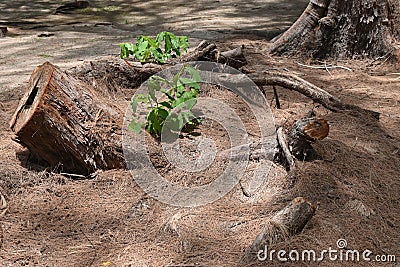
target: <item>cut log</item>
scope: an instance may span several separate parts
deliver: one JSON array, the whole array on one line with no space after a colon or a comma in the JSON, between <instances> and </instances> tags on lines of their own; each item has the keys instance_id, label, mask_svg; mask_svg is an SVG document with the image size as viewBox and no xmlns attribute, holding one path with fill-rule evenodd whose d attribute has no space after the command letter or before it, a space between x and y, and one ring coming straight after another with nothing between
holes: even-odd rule
<instances>
[{"instance_id":1,"label":"cut log","mask_svg":"<svg viewBox=\"0 0 400 267\"><path fill-rule=\"evenodd\" d=\"M291 236L299 234L304 228L315 213L316 207L301 197L298 197L291 201L286 207L281 210L268 221L267 225L261 233L259 233L251 245L246 251L241 260L240 266L244 265L257 260L257 257L264 257L265 248L271 246L271 245L285 240Z\"/></svg>"},{"instance_id":2,"label":"cut log","mask_svg":"<svg viewBox=\"0 0 400 267\"><path fill-rule=\"evenodd\" d=\"M121 128L123 116L120 109L99 96L91 87L67 74L52 64L47 62L35 69L30 79L27 91L21 100L11 121L10 126L20 143L27 147L35 158L46 161L50 166L62 172L87 175L98 169L104 169L125 168L125 163L121 143Z\"/></svg>"},{"instance_id":3,"label":"cut log","mask_svg":"<svg viewBox=\"0 0 400 267\"><path fill-rule=\"evenodd\" d=\"M312 145L315 141L321 140L327 137L329 133L329 124L325 119L321 117L317 117L314 112L310 112L308 116L302 119L295 122L289 135L289 146L291 154L297 158L303 160L312 155L314 151Z\"/></svg>"}]
</instances>

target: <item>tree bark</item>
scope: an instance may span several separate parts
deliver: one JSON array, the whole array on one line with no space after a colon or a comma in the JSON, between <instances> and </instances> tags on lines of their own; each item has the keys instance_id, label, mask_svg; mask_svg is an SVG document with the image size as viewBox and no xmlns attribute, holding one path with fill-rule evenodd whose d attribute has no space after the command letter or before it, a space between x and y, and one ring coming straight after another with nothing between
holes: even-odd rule
<instances>
[{"instance_id":1,"label":"tree bark","mask_svg":"<svg viewBox=\"0 0 400 267\"><path fill-rule=\"evenodd\" d=\"M310 0L309 4L303 13L295 23L282 35L275 40L270 48L270 52L277 54L285 54L289 55L298 54L305 54L316 58L366 56L373 57L393 54L398 55L400 35L400 0Z\"/></svg>"},{"instance_id":2,"label":"tree bark","mask_svg":"<svg viewBox=\"0 0 400 267\"><path fill-rule=\"evenodd\" d=\"M58 171L76 174L87 175L98 169L104 169L125 168L125 162L121 142L121 129L123 112L96 93L91 87L67 74L52 64L47 62L36 68L30 79L27 91L21 100L10 123L10 127L16 135L18 141L28 148L35 158L46 161L53 168L57 168Z\"/></svg>"}]
</instances>

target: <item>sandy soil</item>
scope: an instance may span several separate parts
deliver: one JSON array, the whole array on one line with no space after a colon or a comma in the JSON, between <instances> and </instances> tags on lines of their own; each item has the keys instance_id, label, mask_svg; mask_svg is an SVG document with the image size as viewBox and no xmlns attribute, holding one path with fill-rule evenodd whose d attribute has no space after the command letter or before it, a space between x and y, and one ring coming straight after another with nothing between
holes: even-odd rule
<instances>
[{"instance_id":1,"label":"sandy soil","mask_svg":"<svg viewBox=\"0 0 400 267\"><path fill-rule=\"evenodd\" d=\"M291 1L288 5L285 1L259 1L255 0L243 2L237 1L196 1L188 5L184 0L172 1L161 0L157 1L124 1L120 0L109 2L100 0L92 1L89 8L77 11L72 14L52 14L61 2L45 0L28 3L23 0L0 2L0 25L9 26L9 35L0 41L0 91L10 87L14 87L27 81L33 67L47 61L51 62L62 67L71 67L84 60L99 56L119 53L118 43L129 41L134 37L140 34L154 34L164 29L179 34L188 35L193 43L203 39L215 39L234 38L241 34L253 34L270 38L286 29L301 13L308 1L302 0ZM53 34L49 37L38 37L42 34Z\"/></svg>"},{"instance_id":2,"label":"sandy soil","mask_svg":"<svg viewBox=\"0 0 400 267\"><path fill-rule=\"evenodd\" d=\"M291 1L289 5L283 1L197 1L189 7L182 1L129 1L115 1L111 4L104 1L92 1L92 8L68 15L50 15L59 3L45 0L27 4L23 0L0 2L1 23L10 28L10 35L0 40L0 190L10 205L7 212L0 220L3 236L0 258L0 266L233 266L237 266L240 258L270 216L283 207L294 197L302 196L319 205L316 214L301 234L275 245L272 249L314 249L318 251L331 247L336 248L336 242L340 237L347 240L349 249L369 249L376 255L397 255L397 263L359 262L296 262L292 263L260 262L259 266L397 266L400 259L400 179L400 123L399 66L387 59L357 61L353 60L318 62L302 59L272 58L265 54L266 40L287 27L301 12L307 1ZM153 33L160 30L170 30L189 35L194 43L201 39L215 40L222 48L232 48L244 44L249 65L245 68L250 71L270 68L272 62L275 67L288 70L319 86L347 102L382 113L379 120L357 113L345 112L333 113L313 104L310 100L294 92L278 88L282 109L275 109L272 88L265 88L277 125L288 126L313 108L330 122L331 129L329 137L314 146L319 158L300 163L297 171L289 174L279 165L273 166L266 185L252 197L246 197L240 185L216 202L199 208L185 209L172 207L150 198L136 185L129 172L122 170L100 172L95 179L75 181L57 174L52 174L29 162L27 150L12 141L8 123L24 91L22 87L35 67L47 60L66 68L98 56L118 54L117 44L141 33ZM315 65L328 64L350 68L320 69L306 67L298 64ZM49 37L37 37L43 33L55 34ZM258 266L256 262L249 266Z\"/></svg>"}]
</instances>

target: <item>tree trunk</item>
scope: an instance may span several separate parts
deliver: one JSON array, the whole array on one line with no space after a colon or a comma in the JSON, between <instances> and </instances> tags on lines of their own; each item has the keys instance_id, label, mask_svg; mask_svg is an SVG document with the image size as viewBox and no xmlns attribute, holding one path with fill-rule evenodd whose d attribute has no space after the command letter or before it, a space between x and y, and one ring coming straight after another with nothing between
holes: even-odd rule
<instances>
[{"instance_id":1,"label":"tree trunk","mask_svg":"<svg viewBox=\"0 0 400 267\"><path fill-rule=\"evenodd\" d=\"M17 140L28 148L35 158L46 161L51 167L63 172L76 174L87 175L99 169L125 168L125 162L121 142L121 129L123 114L117 107L107 103L106 99L98 96L91 87L81 81L74 78L48 62L36 68L30 79L27 91L23 97L10 123L11 128L17 136Z\"/></svg>"},{"instance_id":2,"label":"tree trunk","mask_svg":"<svg viewBox=\"0 0 400 267\"><path fill-rule=\"evenodd\" d=\"M318 58L331 57L339 57L368 56L373 57L393 54L399 58L400 20L400 0L311 0L306 9L297 21L292 25L290 29L276 39L270 48L270 52L278 54L286 54L291 55L299 53Z\"/></svg>"}]
</instances>

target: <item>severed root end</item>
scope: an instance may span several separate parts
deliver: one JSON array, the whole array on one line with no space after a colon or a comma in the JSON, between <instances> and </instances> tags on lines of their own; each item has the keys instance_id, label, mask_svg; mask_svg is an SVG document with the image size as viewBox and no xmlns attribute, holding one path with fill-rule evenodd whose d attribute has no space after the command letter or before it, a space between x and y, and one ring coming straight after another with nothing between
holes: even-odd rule
<instances>
[{"instance_id":1,"label":"severed root end","mask_svg":"<svg viewBox=\"0 0 400 267\"><path fill-rule=\"evenodd\" d=\"M302 197L297 197L291 201L288 205L281 210L268 221L266 226L261 233L259 233L251 245L246 251L240 262L240 266L246 265L252 262L257 261L257 257L259 257L260 252L264 251L265 247L284 241L292 236L300 233L315 213L316 207Z\"/></svg>"},{"instance_id":2,"label":"severed root end","mask_svg":"<svg viewBox=\"0 0 400 267\"><path fill-rule=\"evenodd\" d=\"M329 125L325 118L318 116L312 111L308 116L302 119L295 122L289 135L289 147L292 154L297 158L302 160L305 159L314 153L312 146L312 144L327 137L329 133Z\"/></svg>"}]
</instances>

